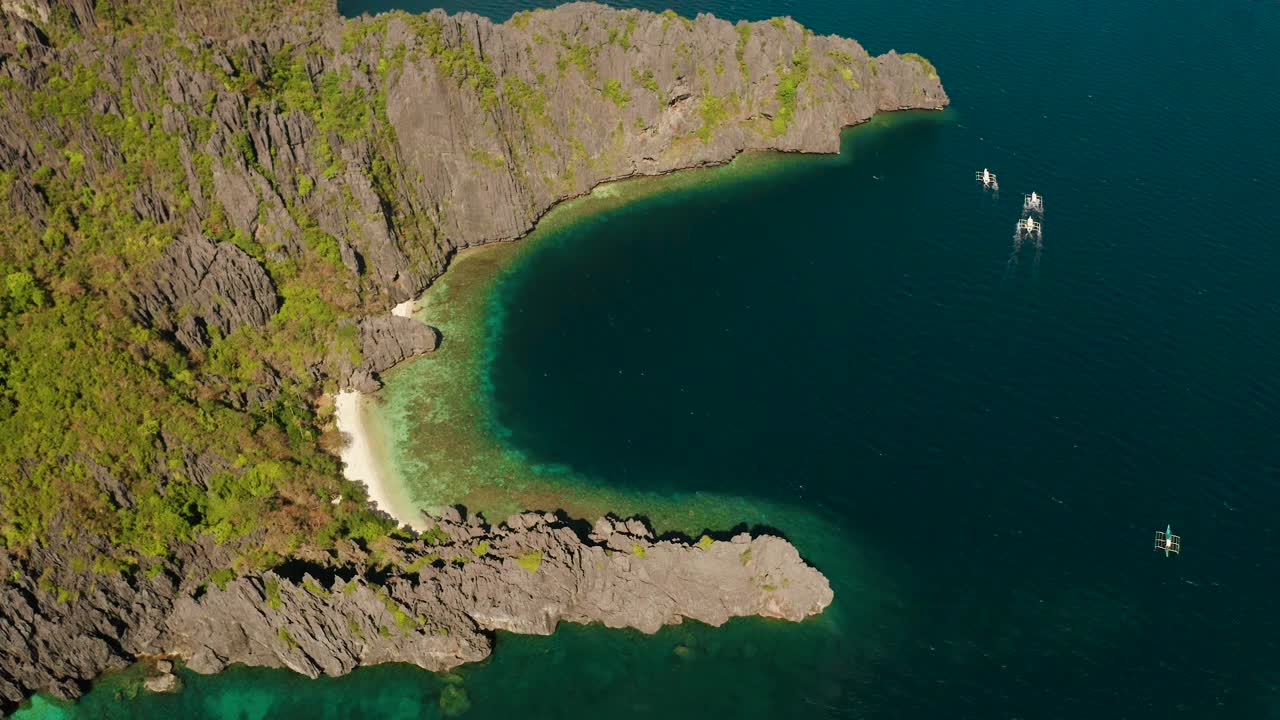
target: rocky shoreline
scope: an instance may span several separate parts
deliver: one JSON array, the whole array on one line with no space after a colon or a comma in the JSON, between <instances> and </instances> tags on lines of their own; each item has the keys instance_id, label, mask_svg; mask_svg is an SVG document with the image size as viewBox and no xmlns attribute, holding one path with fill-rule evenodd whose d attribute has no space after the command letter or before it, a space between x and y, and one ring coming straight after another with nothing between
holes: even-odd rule
<instances>
[{"instance_id":1,"label":"rocky shoreline","mask_svg":"<svg viewBox=\"0 0 1280 720\"><path fill-rule=\"evenodd\" d=\"M554 514L525 513L490 527L476 517L465 523L459 515L436 519L431 531L397 549L418 573L378 580L329 572L317 577L305 572L292 580L273 572L233 580L223 589L211 589L199 598L182 598L175 605L160 645L198 672L217 672L234 663L287 668L306 676L341 675L363 664L406 662L437 672L482 659L491 652L493 631L547 635L562 621L632 628L649 633L687 618L718 627L730 618L751 615L797 621L822 611L833 599L827 579L802 561L794 546L779 537L741 533L726 541L657 539L642 521L602 518L582 537L583 527Z\"/></svg>"},{"instance_id":2,"label":"rocky shoreline","mask_svg":"<svg viewBox=\"0 0 1280 720\"><path fill-rule=\"evenodd\" d=\"M158 190L137 194L135 210L146 219L186 227L135 294L137 319L195 352L242 326L263 326L279 308L279 289L256 260L278 262L320 247L342 271L359 279L365 313L381 313L422 293L461 248L522 238L551 207L611 180L724 163L746 150L838 153L839 131L885 111L944 108L949 101L933 66L917 55L890 52L873 58L855 40L815 34L789 19L736 24L705 14L693 19L580 2L520 15L501 25L471 13L394 13L348 20L333 12L272 26L262 35L244 36L210 19L188 19L205 36L182 51L145 41L116 42L97 34L67 48L49 47L40 23L64 12L87 34L98 24L92 4L73 0L17 0L3 4L8 33L0 39L1 74L18 90L48 82L41 68L78 63L97 63L103 76L87 100L108 115L122 112L116 97L135 84L129 100L177 141L188 184L176 198ZM14 126L0 138L0 166L33 172L44 162L57 173L68 160L43 157L38 132L86 149L109 143L88 129ZM342 83L329 108L288 98L261 103L232 87L263 88L297 81ZM19 173L10 200L35 219L46 213L39 191ZM326 367L345 386L372 388L368 367ZM81 172L94 176L115 172L122 158L110 151L99 159L87 152ZM211 216L237 241L211 239L204 229ZM155 95L135 90L140 82L155 87Z\"/></svg>"},{"instance_id":3,"label":"rocky shoreline","mask_svg":"<svg viewBox=\"0 0 1280 720\"><path fill-rule=\"evenodd\" d=\"M131 177L123 214L172 238L147 267L123 277L133 320L196 358L246 328L266 332L297 296L299 268L324 281L324 300L343 317L329 357L303 363L295 375L343 389L375 390L380 372L441 342L436 330L383 311L420 295L461 248L522 238L548 209L605 181L723 163L746 150L836 153L840 128L865 122L877 111L943 108L949 101L931 64L915 55L870 55L852 39L816 35L789 19L734 24L708 15L689 18L580 3L518 15L502 25L469 13L394 14L351 20L313 9L245 31L248 8L187 9L166 41L128 25L152 10L127 0L3 0L0 4L0 158L10 205L35 236L58 242L62 232L45 188L52 180L108 186ZM289 668L310 676L345 673L358 665L399 660L438 670L487 656L495 629L548 634L560 620L652 630L688 618L715 625L742 614L797 620L820 611L832 600L829 585L785 540L767 536L704 540L655 539L640 522L605 520L590 528L556 515L524 514L495 527L457 517L436 518L432 532L367 547L341 539L327 552L299 552L269 571L231 570L241 548L217 544L208 534L178 543L147 572L85 566L87 559L112 557L111 541L56 518L38 543L0 556L0 713L37 691L74 699L97 675L151 656L182 658L194 671L213 672L237 662ZM207 490L210 476L233 466L225 457L174 446L156 476ZM264 364L248 387L212 388L208 397L243 412L273 402L286 391L283 373ZM135 179L129 137L139 129L168 154ZM121 512L136 506L129 486L103 469L90 478ZM79 123L57 115L85 109L106 122Z\"/></svg>"},{"instance_id":4,"label":"rocky shoreline","mask_svg":"<svg viewBox=\"0 0 1280 720\"><path fill-rule=\"evenodd\" d=\"M562 621L652 632L687 619L717 626L734 617L755 616L794 621L822 612L834 598L828 581L783 538L741 532L724 539L657 538L642 520L602 518L592 526L552 513L523 513L492 527L476 516L465 520L459 509L448 509L417 537L381 549L376 560L353 544L344 546L338 562L323 564L296 560L272 571L223 576L199 584L162 574L152 578L109 578L71 603L47 603L35 584L0 585L0 645L6 656L0 694L9 709L36 690L71 699L104 670L124 668L141 658L160 660L162 673L146 682L155 691L176 689L169 662L179 660L196 673L218 672L233 664L286 668L309 677L342 675L362 665L404 661L437 672L482 659L492 652L494 631L547 635ZM193 565L226 559L221 549L207 545L191 553Z\"/></svg>"}]
</instances>

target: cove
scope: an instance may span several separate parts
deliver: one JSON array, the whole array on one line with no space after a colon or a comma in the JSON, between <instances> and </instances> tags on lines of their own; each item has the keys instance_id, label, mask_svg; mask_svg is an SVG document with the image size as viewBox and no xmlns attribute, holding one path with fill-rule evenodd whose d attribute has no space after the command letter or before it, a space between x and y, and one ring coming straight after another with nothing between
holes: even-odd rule
<instances>
[{"instance_id":1,"label":"cove","mask_svg":"<svg viewBox=\"0 0 1280 720\"><path fill-rule=\"evenodd\" d=\"M614 229L642 218L661 218L671 206L687 209L674 217L688 219L687 208L701 208L737 193L757 194L843 166L879 145L886 135L935 132L946 116L923 114L884 116L847 133L841 156L746 155L725 166L608 184L554 209L531 236L514 245L482 248L462 252L446 275L420 299L418 317L440 328L450 341L435 353L388 372L373 418L386 442L395 474L418 506L428 507L456 502L495 518L527 507L562 508L576 515L591 516L609 512L645 514L661 529L692 533L766 519L742 497L741 487L718 488L716 493L673 477L665 484L625 486L618 477L598 475L531 453L503 420L503 388L530 386L502 376L512 367L549 376L553 370L523 363L524 350L509 350L511 328L519 327L545 346L557 342L579 318L552 316L542 326L523 324L525 310L517 296L545 272L562 288L565 278L556 264L568 254L588 258L641 252L638 247L620 245ZM684 262L679 251L653 243L650 258L666 257L674 267ZM581 318L594 331L609 326L608 318ZM569 376L578 371L572 360L565 368ZM548 286L553 303L563 298Z\"/></svg>"},{"instance_id":2,"label":"cove","mask_svg":"<svg viewBox=\"0 0 1280 720\"><path fill-rule=\"evenodd\" d=\"M477 463L468 505L501 508L500 499L645 513L670 528L742 521L777 526L832 580L836 596L822 641L797 633L788 670L751 671L749 684L768 682L794 715L884 717L1267 716L1277 706L1276 623L1265 607L1275 582L1252 568L1276 547L1265 513L1278 507L1274 347L1261 333L1275 304L1267 277L1280 259L1263 245L1249 199L1280 182L1274 163L1257 159L1267 112L1244 97L1246 85L1210 83L1197 65L1176 76L1096 70L1116 61L1147 69L1167 49L1137 40L1135 7L1076 9L1056 4L1025 11L922 7L917 25L864 9L858 19L930 52L956 102L948 122L851 130L840 158L787 158L795 167L731 183L720 177L597 211L527 240L509 269L497 269L472 341L485 347L468 424L482 427L495 464ZM428 432L418 424L400 461L423 503L446 494ZM1224 56L1246 19L1228 10L1211 16L1179 14L1184 33ZM1011 254L1022 191L1047 196L1044 251ZM1201 551L1169 562L1151 553L1149 534L1169 521L1201 536ZM800 3L793 14L822 30L847 31L874 48L875 34L821 3ZM1001 173L1005 194L996 199L973 187L972 172L988 164ZM1186 164L1225 169L1217 184L1189 187L1181 173ZM1087 60L1062 65L1051 51L1065 32ZM1027 57L1056 70L1050 82L1023 76ZM387 384L388 406L411 374L412 366ZM974 32L967 39L945 35L943 17ZM424 413L410 411L391 423L412 428ZM1248 42L1275 36L1274 16ZM838 678L824 688L806 679L827 672ZM737 642L735 624L710 637ZM733 11L757 18L769 10L756 5Z\"/></svg>"},{"instance_id":3,"label":"cove","mask_svg":"<svg viewBox=\"0 0 1280 720\"><path fill-rule=\"evenodd\" d=\"M565 625L552 638L501 637L494 657L447 678L396 666L311 682L281 671L239 670L208 678L187 676L183 694L132 698L108 680L77 706L41 709L55 717L441 717L445 685L461 685L470 703L462 717L667 716L930 718L1269 718L1280 708L1280 632L1273 611L1280 483L1275 284L1280 261L1267 232L1280 187L1273 123L1280 101L1267 72L1280 64L1280 11L1272 3L1162 6L1156 30L1149 6L1126 3L987 5L915 1L900 3L675 3L684 14L703 8L731 18L789 13L819 32L846 33L878 52L891 40L929 55L956 103L948 124L893 128L841 158L785 158L787 166L724 188L708 169L705 187L662 194L565 223L566 234L463 254L430 295L423 315L445 331L439 362L456 348L481 347L474 384L440 423L475 428L490 494L448 499L467 477L411 483L423 503L456 500L496 513L525 501L650 514L660 524L768 523L779 528L833 581L837 602L817 621L795 625L742 621L715 630L689 625L646 636ZM1046 195L1045 247L1037 275L1031 254L1006 271L1021 191ZM1186 540L1183 557L1167 560L1150 552L1150 533L1171 520ZM385 401L392 430L405 427L395 395L419 369L410 365L389 380ZM972 187L972 172L986 165L1000 172L1006 194L997 201ZM401 467L433 461L426 434ZM501 18L525 3L491 2L481 8ZM1194 182L1188 171L1212 173L1214 182ZM577 378L551 371L565 361Z\"/></svg>"}]
</instances>

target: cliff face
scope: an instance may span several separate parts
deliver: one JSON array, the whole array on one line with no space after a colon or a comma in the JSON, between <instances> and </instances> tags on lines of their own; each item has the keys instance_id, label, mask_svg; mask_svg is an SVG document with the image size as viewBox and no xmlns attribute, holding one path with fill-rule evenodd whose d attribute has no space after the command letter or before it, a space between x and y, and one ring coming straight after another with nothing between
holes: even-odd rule
<instances>
[{"instance_id":1,"label":"cliff face","mask_svg":"<svg viewBox=\"0 0 1280 720\"><path fill-rule=\"evenodd\" d=\"M190 235L174 240L155 264L152 273L153 279L135 299L135 310L141 322L173 335L178 343L189 350L207 347L211 341L210 330L225 336L244 324L264 325L279 308L273 283L264 268L232 243L215 243L201 235Z\"/></svg>"},{"instance_id":2,"label":"cliff face","mask_svg":"<svg viewBox=\"0 0 1280 720\"><path fill-rule=\"evenodd\" d=\"M503 25L472 14L392 14L355 20L310 14L257 36L189 37L176 46L152 38L105 34L89 3L70 6L87 39L68 48L49 47L39 21L50 14L44 0L5 0L8 35L0 49L7 105L19 109L71 68L93 65L96 76L73 96L98 115L153 123L175 147L180 172L172 185L140 182L131 197L136 213L158 223L175 223L196 233L216 229L244 246L258 246L264 263L314 253L337 264L369 306L386 307L420 293L458 248L521 237L554 202L586 191L603 180L726 161L747 148L835 153L839 128L868 120L876 111L943 107L948 101L933 67L919 57L890 53L873 59L854 40L814 34L790 20L734 24L706 15L692 19L579 3L520 15ZM84 173L98 175L121 171L131 158L99 123L61 126L49 113L7 113L0 139L0 164L7 168L70 170L71 161L38 150L41 139L80 149ZM203 306L197 317L225 329L242 320L241 306L273 307L270 284L227 280L238 285L225 312ZM11 191L39 224L45 213L26 182ZM213 272L241 277L236 263L218 263ZM145 294L182 302L162 287ZM183 329L183 342L199 340L199 331ZM159 259L157 273L166 273L172 258ZM259 312L242 319L263 323Z\"/></svg>"},{"instance_id":3,"label":"cliff face","mask_svg":"<svg viewBox=\"0 0 1280 720\"><path fill-rule=\"evenodd\" d=\"M470 49L496 75L494 80L441 70L440 63L409 61L401 72L391 74L387 88L387 116L399 140L407 176L419 178L429 206L439 210L432 218L450 249L521 236L547 207L565 196L583 193L602 180L721 162L746 149L836 152L839 128L868 120L876 110L943 107L947 99L938 81L922 64L893 54L873 60L855 41L816 36L791 21L734 25L704 14L694 21L584 3L523 15L502 26L474 16L430 15L433 32L425 37L399 19L388 20L385 35L368 43L383 56L405 46L411 57L432 56L431 43Z\"/></svg>"},{"instance_id":4,"label":"cliff face","mask_svg":"<svg viewBox=\"0 0 1280 720\"><path fill-rule=\"evenodd\" d=\"M796 619L825 606L831 592L785 542L767 538L696 548L652 541L641 529L604 527L585 541L557 521L528 516L497 530L446 522L450 544L437 551L376 536L364 508L328 502L341 488L333 462L314 449L327 420L316 399L336 386L375 390L379 372L440 342L435 330L381 312L422 292L459 248L522 237L551 205L606 180L722 162L747 149L834 153L841 127L866 121L877 111L942 108L948 100L930 63L916 55L869 56L854 40L817 36L788 19L734 24L705 15L693 19L579 3L520 15L501 25L465 12L341 19L328 0L187 0L181 7L135 0L0 0L0 275L0 432L17 440L0 448L0 707L41 689L69 698L98 673L146 654L177 653L206 671L237 661L286 666L308 674L346 671L357 663L399 659L438 669L488 653L488 631L549 632L560 619L651 629L687 616L715 624L742 613ZM374 583L350 578L368 570L370 544L401 557L404 576ZM303 557L317 569L312 580L255 569ZM405 568L434 551L445 565L411 574ZM241 576L220 589L217 580L234 564Z\"/></svg>"}]
</instances>

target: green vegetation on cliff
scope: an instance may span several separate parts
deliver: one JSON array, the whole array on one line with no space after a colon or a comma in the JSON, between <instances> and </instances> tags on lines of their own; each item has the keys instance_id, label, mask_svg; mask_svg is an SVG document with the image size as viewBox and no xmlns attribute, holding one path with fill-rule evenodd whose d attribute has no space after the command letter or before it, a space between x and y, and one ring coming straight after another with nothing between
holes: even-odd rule
<instances>
[{"instance_id":1,"label":"green vegetation on cliff","mask_svg":"<svg viewBox=\"0 0 1280 720\"><path fill-rule=\"evenodd\" d=\"M626 107L631 101L631 97L622 87L621 81L613 79L606 82L602 90L604 97L612 102L619 107Z\"/></svg>"},{"instance_id":2,"label":"green vegetation on cliff","mask_svg":"<svg viewBox=\"0 0 1280 720\"><path fill-rule=\"evenodd\" d=\"M535 573L540 569L544 554L540 551L534 551L529 553L522 555L517 558L517 563L523 568L531 573Z\"/></svg>"},{"instance_id":3,"label":"green vegetation on cliff","mask_svg":"<svg viewBox=\"0 0 1280 720\"><path fill-rule=\"evenodd\" d=\"M712 95L705 95L702 100L699 107L699 114L702 120L702 125L696 132L699 138L705 143L710 141L717 127L726 121L729 116L728 104L737 103L733 97L723 98Z\"/></svg>"},{"instance_id":4,"label":"green vegetation on cliff","mask_svg":"<svg viewBox=\"0 0 1280 720\"><path fill-rule=\"evenodd\" d=\"M744 83L750 80L750 70L744 59L745 55L745 51L751 35L751 24L744 21L739 23L735 29L738 34L738 38L735 48L735 54Z\"/></svg>"},{"instance_id":5,"label":"green vegetation on cliff","mask_svg":"<svg viewBox=\"0 0 1280 720\"><path fill-rule=\"evenodd\" d=\"M920 65L929 79L937 80L938 76L935 68L930 61L918 54L914 53L903 53L900 57L913 61Z\"/></svg>"},{"instance_id":6,"label":"green vegetation on cliff","mask_svg":"<svg viewBox=\"0 0 1280 720\"><path fill-rule=\"evenodd\" d=\"M301 203L293 208L311 253L285 259L270 235L254 239L232 229L214 198L212 174L220 163L258 162L257 150L244 134L234 153L216 157L188 149L209 137L206 108L176 106L134 61L109 70L77 32L51 25L50 37L67 41L32 92L9 83L0 89L0 122L22 131L44 162L26 172L16 167L0 174L0 279L0 460L0 547L20 552L52 531L102 537L108 544L86 543L84 559L103 572L127 572L169 556L175 546L206 532L223 543L256 534L256 556L264 560L318 539L384 537L390 525L355 502L333 507L328 498L360 491L342 483L315 405L322 387L316 372L330 349L337 320L357 308L361 298L340 276L337 240L318 229ZM139 320L134 310L152 263L187 227L201 205L204 230L263 259L284 303L269 325L214 337L206 351L187 352ZM371 102L346 72L328 72L313 81L302 52L286 49L275 56L267 83L248 82L234 64L222 82L254 105L272 101L311 117L321 131L347 141L372 134ZM180 34L165 13L98 3L103 21L115 25L138 54L162 54L171 62L209 69L199 43ZM280 391L260 402L243 402L243 393L274 377ZM311 192L311 178L297 178L299 202ZM130 33L144 20L150 38Z\"/></svg>"},{"instance_id":7,"label":"green vegetation on cliff","mask_svg":"<svg viewBox=\"0 0 1280 720\"><path fill-rule=\"evenodd\" d=\"M786 131L796 112L798 94L801 86L808 76L810 64L810 50L805 46L794 52L789 66L778 70L780 79L776 95L780 107L772 121L772 129L775 134L782 134Z\"/></svg>"},{"instance_id":8,"label":"green vegetation on cliff","mask_svg":"<svg viewBox=\"0 0 1280 720\"><path fill-rule=\"evenodd\" d=\"M482 107L492 109L497 99L498 82L496 74L471 43L464 42L455 47L445 42L441 23L433 17L426 15L403 15L405 19L422 42L422 52L438 61L439 65L445 73L459 82L475 90L479 94Z\"/></svg>"}]
</instances>

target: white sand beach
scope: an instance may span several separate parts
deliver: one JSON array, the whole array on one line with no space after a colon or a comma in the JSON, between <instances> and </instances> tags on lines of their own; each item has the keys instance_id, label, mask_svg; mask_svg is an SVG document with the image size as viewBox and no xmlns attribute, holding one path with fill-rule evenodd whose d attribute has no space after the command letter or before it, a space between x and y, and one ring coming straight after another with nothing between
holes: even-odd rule
<instances>
[{"instance_id":1,"label":"white sand beach","mask_svg":"<svg viewBox=\"0 0 1280 720\"><path fill-rule=\"evenodd\" d=\"M425 525L420 515L404 497L387 468L383 464L372 428L368 425L364 410L365 395L348 389L335 395L335 418L338 429L348 440L341 453L345 477L351 481L361 483L366 487L370 501L399 522L419 530L425 530Z\"/></svg>"}]
</instances>

